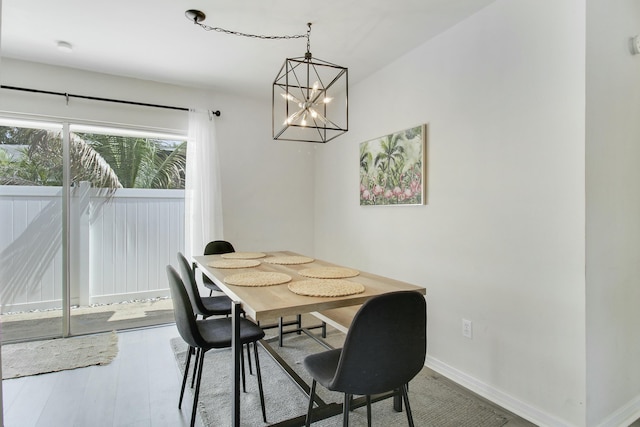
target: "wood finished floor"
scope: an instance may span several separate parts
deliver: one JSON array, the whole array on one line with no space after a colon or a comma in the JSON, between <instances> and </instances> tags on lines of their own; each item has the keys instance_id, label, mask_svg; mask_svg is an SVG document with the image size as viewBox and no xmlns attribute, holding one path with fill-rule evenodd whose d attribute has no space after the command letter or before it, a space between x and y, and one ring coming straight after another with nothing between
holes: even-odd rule
<instances>
[{"instance_id":1,"label":"wood finished floor","mask_svg":"<svg viewBox=\"0 0 640 427\"><path fill-rule=\"evenodd\" d=\"M174 325L119 332L119 353L111 364L3 381L4 415L4 427L84 427L88 426L147 427L165 426L180 427L189 425L192 401L190 393L186 393L182 411L178 410L177 403L181 379L175 359L168 342L171 338L179 336ZM506 427L529 427L534 425L510 413ZM196 426L203 427L198 416Z\"/></svg>"},{"instance_id":2,"label":"wood finished floor","mask_svg":"<svg viewBox=\"0 0 640 427\"><path fill-rule=\"evenodd\" d=\"M180 427L189 425L192 400L190 394L186 392L182 411L178 410L177 403L181 379L175 359L169 345L169 339L179 336L174 325L123 332L119 332L119 353L111 364L3 381L4 415L4 427L85 427L89 426L150 427L163 426ZM198 419L197 426L203 427Z\"/></svg>"}]
</instances>

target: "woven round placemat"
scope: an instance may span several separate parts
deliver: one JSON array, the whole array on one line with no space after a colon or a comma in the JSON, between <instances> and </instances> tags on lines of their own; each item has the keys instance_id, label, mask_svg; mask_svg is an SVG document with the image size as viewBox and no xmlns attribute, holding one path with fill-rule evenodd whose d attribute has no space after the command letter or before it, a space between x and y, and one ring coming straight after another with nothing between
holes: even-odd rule
<instances>
[{"instance_id":1,"label":"woven round placemat","mask_svg":"<svg viewBox=\"0 0 640 427\"><path fill-rule=\"evenodd\" d=\"M299 295L325 297L347 296L364 292L365 288L362 284L340 279L317 279L313 280L306 280L293 282L288 285L289 290Z\"/></svg>"},{"instance_id":2,"label":"woven round placemat","mask_svg":"<svg viewBox=\"0 0 640 427\"><path fill-rule=\"evenodd\" d=\"M263 261L267 263L274 264L289 265L311 263L315 259L304 256L291 255L293 256L277 256L265 258Z\"/></svg>"},{"instance_id":3,"label":"woven round placemat","mask_svg":"<svg viewBox=\"0 0 640 427\"><path fill-rule=\"evenodd\" d=\"M360 274L358 270L342 267L319 267L317 268L312 268L300 270L298 273L303 276L312 278L325 279L338 279L345 278L354 277Z\"/></svg>"},{"instance_id":4,"label":"woven round placemat","mask_svg":"<svg viewBox=\"0 0 640 427\"><path fill-rule=\"evenodd\" d=\"M224 259L221 259L212 261L207 264L210 267L224 269L230 269L245 268L254 267L260 265L260 261L255 260L251 259L229 259L231 260Z\"/></svg>"},{"instance_id":5,"label":"woven round placemat","mask_svg":"<svg viewBox=\"0 0 640 427\"><path fill-rule=\"evenodd\" d=\"M292 280L291 276L283 273L273 272L261 272L258 271L254 272L249 272L234 274L224 278L225 283L238 286L255 287L271 286L286 283Z\"/></svg>"},{"instance_id":6,"label":"woven round placemat","mask_svg":"<svg viewBox=\"0 0 640 427\"><path fill-rule=\"evenodd\" d=\"M263 258L267 255L266 254L261 252L233 252L229 253L221 254L221 257L225 259L254 259Z\"/></svg>"}]
</instances>

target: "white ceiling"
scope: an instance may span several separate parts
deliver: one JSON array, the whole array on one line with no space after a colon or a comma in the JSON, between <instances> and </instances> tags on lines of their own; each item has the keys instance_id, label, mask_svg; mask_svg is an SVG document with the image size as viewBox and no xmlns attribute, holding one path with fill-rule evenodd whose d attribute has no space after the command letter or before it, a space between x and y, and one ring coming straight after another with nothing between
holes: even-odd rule
<instances>
[{"instance_id":1,"label":"white ceiling","mask_svg":"<svg viewBox=\"0 0 640 427\"><path fill-rule=\"evenodd\" d=\"M405 53L484 7L495 0L154 0L1 0L2 16L0 53L6 57L162 82L237 92L270 93L273 80L286 58L303 56L306 50L306 39L284 40L261 40L205 31L184 17L187 9L199 9L208 16L203 24L246 33L268 35L306 34L308 21L313 24L311 34L311 51L314 57L349 68L350 85L357 82ZM63 52L56 47L58 40L73 44L73 52Z\"/></svg>"}]
</instances>

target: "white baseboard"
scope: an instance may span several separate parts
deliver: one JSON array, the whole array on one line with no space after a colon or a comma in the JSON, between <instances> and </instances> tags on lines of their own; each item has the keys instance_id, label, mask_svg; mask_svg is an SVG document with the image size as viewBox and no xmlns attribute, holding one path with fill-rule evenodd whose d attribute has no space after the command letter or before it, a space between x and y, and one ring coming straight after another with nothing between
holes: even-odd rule
<instances>
[{"instance_id":1,"label":"white baseboard","mask_svg":"<svg viewBox=\"0 0 640 427\"><path fill-rule=\"evenodd\" d=\"M639 418L640 418L640 396L637 396L625 405L605 419L602 423L598 424L598 427L626 427Z\"/></svg>"},{"instance_id":2,"label":"white baseboard","mask_svg":"<svg viewBox=\"0 0 640 427\"><path fill-rule=\"evenodd\" d=\"M539 426L568 427L573 427L569 423L528 404L504 392L486 384L473 377L446 364L437 359L427 356L425 365L431 369L488 400L525 419Z\"/></svg>"}]
</instances>

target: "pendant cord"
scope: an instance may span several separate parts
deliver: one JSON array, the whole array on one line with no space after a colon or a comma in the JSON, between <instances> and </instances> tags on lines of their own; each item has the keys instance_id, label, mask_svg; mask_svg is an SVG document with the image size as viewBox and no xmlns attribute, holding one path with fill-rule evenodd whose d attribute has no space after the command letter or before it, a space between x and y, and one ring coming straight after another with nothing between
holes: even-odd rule
<instances>
[{"instance_id":1,"label":"pendant cord","mask_svg":"<svg viewBox=\"0 0 640 427\"><path fill-rule=\"evenodd\" d=\"M218 27L211 27L207 25L200 23L195 23L207 31L214 31L223 33L231 35L239 36L251 38L272 40L277 39L295 39L304 38L308 36L306 34L298 35L286 35L282 36L266 35L257 35L239 32Z\"/></svg>"},{"instance_id":2,"label":"pendant cord","mask_svg":"<svg viewBox=\"0 0 640 427\"><path fill-rule=\"evenodd\" d=\"M307 34L289 35L259 35L240 32L232 30L225 29L220 27L212 27L202 23L194 20L194 23L202 28L207 31L214 31L230 35L245 37L250 38L270 40L287 39L294 39L307 38L307 45L309 45L309 35L310 29ZM310 24L308 24L310 28Z\"/></svg>"},{"instance_id":3,"label":"pendant cord","mask_svg":"<svg viewBox=\"0 0 640 427\"><path fill-rule=\"evenodd\" d=\"M206 15L201 11L192 9L185 12L185 16L194 24L199 26L206 31L213 31L231 35L257 39L274 40L307 38L307 51L305 57L311 58L310 47L310 35L312 23L307 23L308 28L306 34L290 35L260 35L240 32L219 27L214 27L201 23L206 19Z\"/></svg>"}]
</instances>

